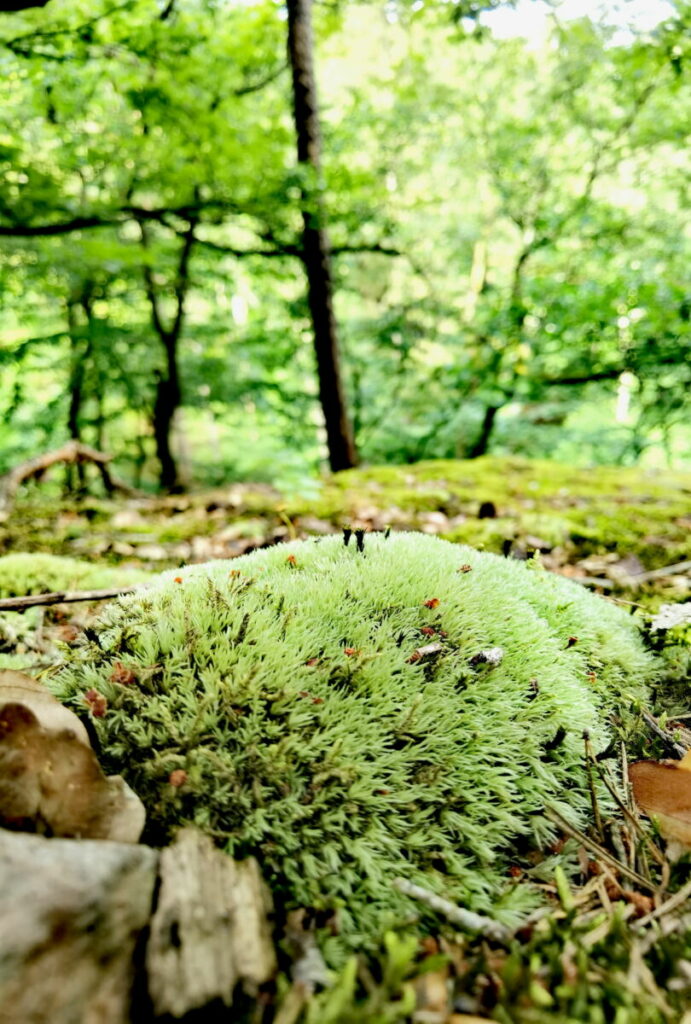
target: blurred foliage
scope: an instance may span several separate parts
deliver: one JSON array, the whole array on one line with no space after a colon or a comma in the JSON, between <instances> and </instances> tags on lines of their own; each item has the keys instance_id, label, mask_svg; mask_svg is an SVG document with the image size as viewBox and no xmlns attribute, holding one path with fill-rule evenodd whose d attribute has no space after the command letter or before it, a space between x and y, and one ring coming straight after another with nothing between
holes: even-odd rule
<instances>
[{"instance_id":1,"label":"blurred foliage","mask_svg":"<svg viewBox=\"0 0 691 1024\"><path fill-rule=\"evenodd\" d=\"M318 64L323 105L326 190L349 399L359 447L365 461L409 462L493 452L551 456L580 463L672 462L687 457L691 294L688 289L689 207L685 145L690 115L688 1L677 0L672 17L647 34L625 35L587 20L554 20L545 40L499 39L472 14L494 4L441 5L356 4L316 7ZM163 5L152 0L70 1L3 17L0 26L0 368L0 472L75 433L115 454L119 474L147 487L156 479L152 425L157 373L166 357L152 323L145 268L163 312L174 310L182 235L196 223L180 358L183 398L172 439L184 478L205 483L251 478L294 484L308 477L324 456L310 334L299 255L301 178L295 164L282 8L266 0L240 5L184 0Z\"/></svg>"}]
</instances>

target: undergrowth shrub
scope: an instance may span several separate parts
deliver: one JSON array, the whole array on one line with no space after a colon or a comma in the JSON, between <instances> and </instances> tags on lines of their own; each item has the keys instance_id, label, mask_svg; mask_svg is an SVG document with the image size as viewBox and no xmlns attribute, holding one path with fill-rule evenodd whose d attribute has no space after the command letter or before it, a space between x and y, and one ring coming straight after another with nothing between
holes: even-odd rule
<instances>
[{"instance_id":1,"label":"undergrowth shrub","mask_svg":"<svg viewBox=\"0 0 691 1024\"><path fill-rule=\"evenodd\" d=\"M610 719L640 693L653 669L630 615L576 585L541 569L417 534L366 535L363 552L338 537L285 544L236 559L165 573L152 588L109 605L94 635L72 653L55 679L56 692L82 712L93 705L106 771L122 773L148 806L150 840L163 841L177 825L196 823L234 856L257 855L278 904L338 909L340 935L326 952L335 963L346 948L372 948L385 929L421 911L391 884L399 876L476 910L513 922L536 898L529 884L512 882L510 868L533 851L550 847L556 833L542 811L548 802L570 821L582 825L590 806L583 766L583 729L588 729L597 751L610 741Z\"/></svg>"}]
</instances>

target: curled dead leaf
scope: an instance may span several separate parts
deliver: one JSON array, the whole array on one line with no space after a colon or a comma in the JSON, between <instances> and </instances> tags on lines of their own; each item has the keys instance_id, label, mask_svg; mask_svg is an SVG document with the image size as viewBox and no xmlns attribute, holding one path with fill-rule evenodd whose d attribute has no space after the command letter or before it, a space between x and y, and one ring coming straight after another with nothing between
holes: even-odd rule
<instances>
[{"instance_id":1,"label":"curled dead leaf","mask_svg":"<svg viewBox=\"0 0 691 1024\"><path fill-rule=\"evenodd\" d=\"M657 820L661 834L668 840L681 844L685 849L691 849L691 751L681 761L638 761L628 768L636 803L645 814Z\"/></svg>"}]
</instances>

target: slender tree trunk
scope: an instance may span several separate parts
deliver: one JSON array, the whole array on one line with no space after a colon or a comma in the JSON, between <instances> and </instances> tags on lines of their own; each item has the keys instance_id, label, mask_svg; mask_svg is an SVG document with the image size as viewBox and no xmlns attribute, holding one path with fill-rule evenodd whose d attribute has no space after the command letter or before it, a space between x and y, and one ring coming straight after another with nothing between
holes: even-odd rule
<instances>
[{"instance_id":1,"label":"slender tree trunk","mask_svg":"<svg viewBox=\"0 0 691 1024\"><path fill-rule=\"evenodd\" d=\"M79 302L70 300L67 313L69 329L71 350L70 359L71 365L69 385L69 401L67 423L68 434L71 439L80 442L82 438L81 429L81 410L84 398L84 384L87 362L91 356L92 348L91 304L88 285ZM86 488L85 467L82 461L66 466L66 483L69 493L84 493ZM82 337L76 313L78 304L82 307L86 320L87 330L86 339Z\"/></svg>"},{"instance_id":2,"label":"slender tree trunk","mask_svg":"<svg viewBox=\"0 0 691 1024\"><path fill-rule=\"evenodd\" d=\"M334 313L330 247L319 190L321 147L318 104L312 50L311 0L287 0L288 24L288 52L292 71L294 110L298 162L306 171L303 187L303 222L302 259L308 283L308 302L312 321L319 386L319 395L325 422L330 465L333 472L357 465L357 456L347 412L340 362L337 327Z\"/></svg>"},{"instance_id":3,"label":"slender tree trunk","mask_svg":"<svg viewBox=\"0 0 691 1024\"><path fill-rule=\"evenodd\" d=\"M164 349L165 361L163 371L156 371L156 391L152 419L157 458L160 466L160 485L163 490L173 492L181 490L181 486L177 463L171 444L172 424L182 399L178 366L178 345L185 319L185 303L190 284L189 265L195 240L196 220L191 220L181 248L174 287L175 305L172 320L168 327L164 321L152 272L148 264L144 264L144 279L151 310L152 323ZM148 243L144 225L141 224L142 244L146 247Z\"/></svg>"},{"instance_id":4,"label":"slender tree trunk","mask_svg":"<svg viewBox=\"0 0 691 1024\"><path fill-rule=\"evenodd\" d=\"M161 339L166 346L166 370L162 373L158 371L153 416L153 425L157 456L160 466L160 485L163 490L173 492L178 489L179 481L177 463L171 448L172 423L180 403L181 397L177 367L176 340L168 336Z\"/></svg>"},{"instance_id":5,"label":"slender tree trunk","mask_svg":"<svg viewBox=\"0 0 691 1024\"><path fill-rule=\"evenodd\" d=\"M494 426L497 414L500 408L499 406L490 405L486 407L479 435L467 454L466 458L476 458L487 453L490 439Z\"/></svg>"}]
</instances>

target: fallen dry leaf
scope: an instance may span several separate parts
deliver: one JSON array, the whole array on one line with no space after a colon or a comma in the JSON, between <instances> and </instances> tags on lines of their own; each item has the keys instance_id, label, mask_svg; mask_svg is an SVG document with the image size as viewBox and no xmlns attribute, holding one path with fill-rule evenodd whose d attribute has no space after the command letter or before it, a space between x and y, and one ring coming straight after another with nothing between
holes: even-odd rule
<instances>
[{"instance_id":1,"label":"fallen dry leaf","mask_svg":"<svg viewBox=\"0 0 691 1024\"><path fill-rule=\"evenodd\" d=\"M0 674L0 707L5 704L21 704L32 712L42 727L49 731L63 731L70 732L83 744L90 746L88 735L84 726L76 714L64 706L43 686L34 678L16 670L2 670Z\"/></svg>"},{"instance_id":2,"label":"fallen dry leaf","mask_svg":"<svg viewBox=\"0 0 691 1024\"><path fill-rule=\"evenodd\" d=\"M667 839L680 844L685 848L691 849L691 751L680 761L643 761L632 764L628 769L636 802L641 810L650 817L655 817L658 822L661 834Z\"/></svg>"}]
</instances>

